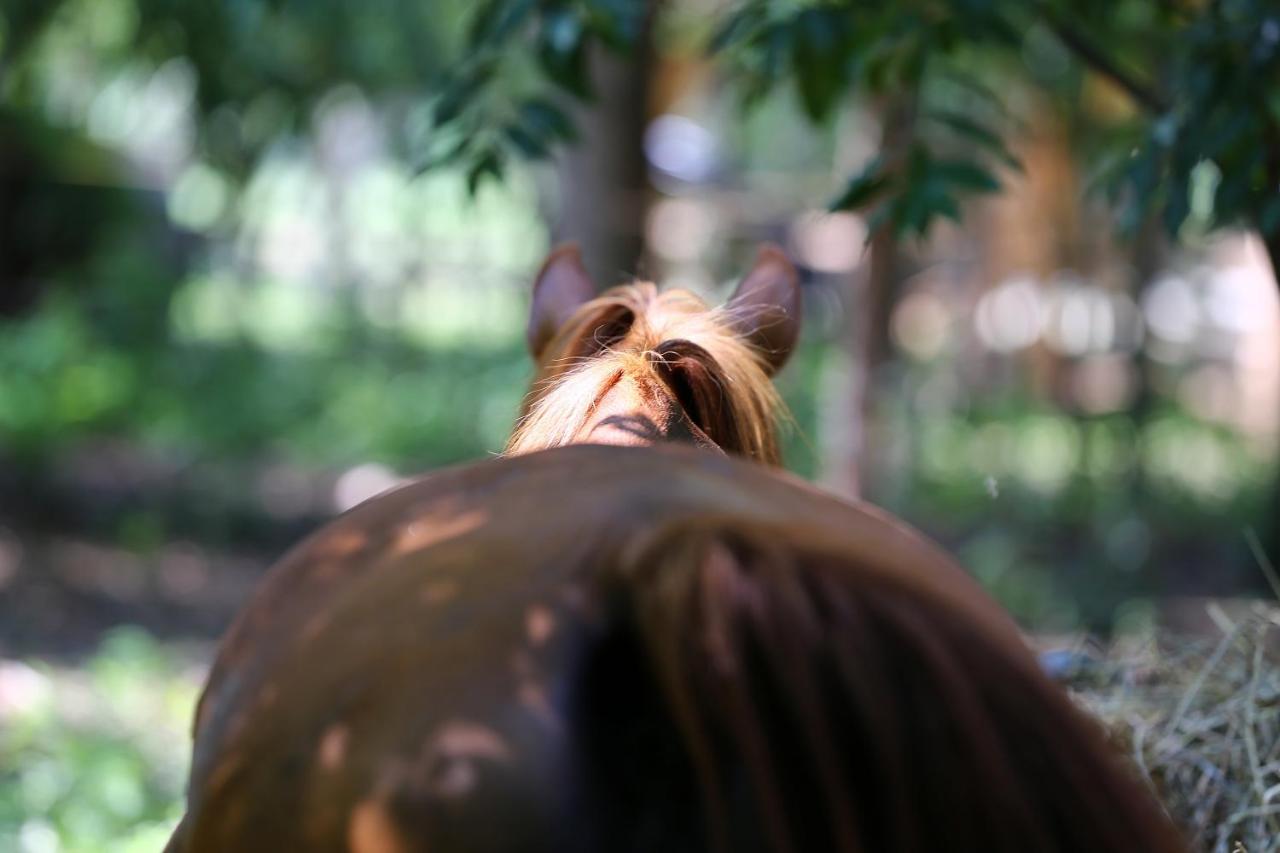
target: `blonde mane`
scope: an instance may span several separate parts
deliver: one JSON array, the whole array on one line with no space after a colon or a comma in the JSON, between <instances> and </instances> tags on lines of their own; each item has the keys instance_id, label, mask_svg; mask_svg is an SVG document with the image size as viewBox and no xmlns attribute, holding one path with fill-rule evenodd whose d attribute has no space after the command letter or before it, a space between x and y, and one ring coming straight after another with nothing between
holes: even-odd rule
<instances>
[{"instance_id":1,"label":"blonde mane","mask_svg":"<svg viewBox=\"0 0 1280 853\"><path fill-rule=\"evenodd\" d=\"M784 408L770 379L764 355L735 332L730 308L714 309L686 290L660 291L650 282L615 287L580 307L546 347L516 427L504 452L518 454L572 443L605 392L623 375L647 386L663 388L692 416L701 430L722 450L774 465L781 463L776 426Z\"/></svg>"}]
</instances>

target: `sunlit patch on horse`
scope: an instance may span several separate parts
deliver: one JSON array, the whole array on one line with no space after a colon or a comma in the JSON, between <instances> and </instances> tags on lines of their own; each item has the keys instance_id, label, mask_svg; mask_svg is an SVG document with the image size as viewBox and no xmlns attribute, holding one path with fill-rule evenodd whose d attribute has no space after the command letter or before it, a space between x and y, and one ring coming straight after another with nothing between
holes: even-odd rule
<instances>
[{"instance_id":1,"label":"sunlit patch on horse","mask_svg":"<svg viewBox=\"0 0 1280 853\"><path fill-rule=\"evenodd\" d=\"M338 722L325 729L320 738L317 750L317 763L325 770L333 771L340 768L346 756L350 732L348 727Z\"/></svg>"},{"instance_id":2,"label":"sunlit patch on horse","mask_svg":"<svg viewBox=\"0 0 1280 853\"><path fill-rule=\"evenodd\" d=\"M545 643L550 637L556 626L556 616L547 606L540 604L533 604L526 611L526 631L530 641L535 646L539 646Z\"/></svg>"},{"instance_id":3,"label":"sunlit patch on horse","mask_svg":"<svg viewBox=\"0 0 1280 853\"><path fill-rule=\"evenodd\" d=\"M391 556L400 556L429 546L434 543L460 536L482 525L486 515L483 509L475 508L468 510L444 508L437 508L427 515L415 514L395 532L390 551Z\"/></svg>"},{"instance_id":4,"label":"sunlit patch on horse","mask_svg":"<svg viewBox=\"0 0 1280 853\"><path fill-rule=\"evenodd\" d=\"M418 589L418 600L425 605L439 605L457 596L460 590L460 586L456 581L448 580L433 579L423 583Z\"/></svg>"},{"instance_id":5,"label":"sunlit patch on horse","mask_svg":"<svg viewBox=\"0 0 1280 853\"><path fill-rule=\"evenodd\" d=\"M273 683L266 683L259 693L258 701L260 709L267 710L279 699L280 692L278 686Z\"/></svg>"},{"instance_id":6,"label":"sunlit patch on horse","mask_svg":"<svg viewBox=\"0 0 1280 853\"><path fill-rule=\"evenodd\" d=\"M413 849L405 840L396 825L385 803L378 799L370 799L361 802L354 808L349 819L348 846L352 853L406 853Z\"/></svg>"},{"instance_id":7,"label":"sunlit patch on horse","mask_svg":"<svg viewBox=\"0 0 1280 853\"><path fill-rule=\"evenodd\" d=\"M339 559L350 557L366 546L368 541L367 537L362 531L345 528L337 528L317 544L317 557L322 560L326 558Z\"/></svg>"},{"instance_id":8,"label":"sunlit patch on horse","mask_svg":"<svg viewBox=\"0 0 1280 853\"><path fill-rule=\"evenodd\" d=\"M429 775L431 790L440 797L453 798L464 796L472 790L478 781L479 767L482 763L504 763L512 759L512 752L502 736L489 727L472 721L454 720L443 725L433 736L427 747Z\"/></svg>"},{"instance_id":9,"label":"sunlit patch on horse","mask_svg":"<svg viewBox=\"0 0 1280 853\"><path fill-rule=\"evenodd\" d=\"M332 614L324 609L313 614L304 624L299 633L299 640L304 644L312 642L332 624Z\"/></svg>"}]
</instances>

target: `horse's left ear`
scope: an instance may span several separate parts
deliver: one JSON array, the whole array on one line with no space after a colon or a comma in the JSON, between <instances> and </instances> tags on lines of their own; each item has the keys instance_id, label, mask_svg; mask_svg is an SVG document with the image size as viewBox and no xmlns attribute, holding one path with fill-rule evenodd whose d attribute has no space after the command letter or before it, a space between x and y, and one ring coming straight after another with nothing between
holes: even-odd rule
<instances>
[{"instance_id":1,"label":"horse's left ear","mask_svg":"<svg viewBox=\"0 0 1280 853\"><path fill-rule=\"evenodd\" d=\"M735 329L764 355L769 372L776 372L786 363L799 337L801 312L801 295L799 275L781 248L771 243L760 246L755 264L743 279L726 307Z\"/></svg>"},{"instance_id":2,"label":"horse's left ear","mask_svg":"<svg viewBox=\"0 0 1280 853\"><path fill-rule=\"evenodd\" d=\"M536 359L576 309L596 295L596 289L582 262L579 247L574 243L559 245L549 254L534 282L530 315L527 330L527 343L532 354Z\"/></svg>"}]
</instances>

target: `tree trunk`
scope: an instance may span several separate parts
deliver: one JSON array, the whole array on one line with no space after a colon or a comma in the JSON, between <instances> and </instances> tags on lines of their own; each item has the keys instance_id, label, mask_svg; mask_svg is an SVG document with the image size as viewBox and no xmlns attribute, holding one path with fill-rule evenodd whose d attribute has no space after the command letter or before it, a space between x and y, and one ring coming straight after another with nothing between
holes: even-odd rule
<instances>
[{"instance_id":1,"label":"tree trunk","mask_svg":"<svg viewBox=\"0 0 1280 853\"><path fill-rule=\"evenodd\" d=\"M576 241L581 246L585 265L599 287L613 286L644 272L644 221L650 193L642 139L648 119L649 88L652 51L647 27L633 57L622 58L598 49L592 56L592 79L596 96L593 102L578 109L576 117L580 140L563 154L558 162L559 210L553 218L555 241Z\"/></svg>"},{"instance_id":2,"label":"tree trunk","mask_svg":"<svg viewBox=\"0 0 1280 853\"><path fill-rule=\"evenodd\" d=\"M1276 467L1272 475L1271 494L1265 503L1266 513L1262 521L1265 528L1260 533L1265 553L1273 565L1280 565L1280 457L1275 462ZM1280 287L1280 228L1271 234L1262 236L1275 280Z\"/></svg>"},{"instance_id":3,"label":"tree trunk","mask_svg":"<svg viewBox=\"0 0 1280 853\"><path fill-rule=\"evenodd\" d=\"M1166 267L1169 257L1169 245L1160 222L1149 218L1142 226L1132 247L1131 260L1136 285L1131 292L1136 303L1142 305L1147 289L1157 274ZM1156 395L1152 386L1153 365L1142 349L1132 355L1132 362L1136 372L1136 389L1128 412L1136 430L1135 443L1132 449L1136 461L1141 456L1140 436L1156 407ZM1128 478L1129 501L1134 506L1145 506L1148 496L1148 482L1139 460L1135 462Z\"/></svg>"},{"instance_id":4,"label":"tree trunk","mask_svg":"<svg viewBox=\"0 0 1280 853\"><path fill-rule=\"evenodd\" d=\"M853 496L863 496L873 491L884 473L877 463L880 457L869 450L881 444L878 400L885 368L893 358L890 328L892 312L905 271L905 261L897 238L887 226L871 237L863 273L852 275L850 304L854 305L854 318L850 326L850 346L854 356L852 390L854 404L850 409L860 422L850 433L852 445L846 491ZM909 95L887 99L880 109L883 125L880 150L887 157L903 156L908 149L914 129L916 103Z\"/></svg>"}]
</instances>

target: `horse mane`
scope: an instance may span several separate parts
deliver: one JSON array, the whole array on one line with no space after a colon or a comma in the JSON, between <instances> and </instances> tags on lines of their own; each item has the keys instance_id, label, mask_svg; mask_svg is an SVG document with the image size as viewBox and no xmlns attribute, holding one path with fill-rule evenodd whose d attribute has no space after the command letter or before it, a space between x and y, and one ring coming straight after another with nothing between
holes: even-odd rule
<instances>
[{"instance_id":1,"label":"horse mane","mask_svg":"<svg viewBox=\"0 0 1280 853\"><path fill-rule=\"evenodd\" d=\"M625 849L810 851L928 853L932 851L1183 851L1185 847L1149 790L1111 748L1101 728L1040 672L1032 657L952 606L896 579L872 576L839 555L775 542L735 525L719 529L692 525L670 531L633 560L615 600L612 634L599 641L578 682L574 723L582 732L579 770L589 850L614 849L609 843L647 825L654 837Z\"/></svg>"},{"instance_id":2,"label":"horse mane","mask_svg":"<svg viewBox=\"0 0 1280 853\"><path fill-rule=\"evenodd\" d=\"M732 308L712 308L687 290L659 291L653 283L642 282L614 288L579 307L540 355L537 374L505 453L513 455L570 444L605 392L623 375L672 395L699 428L722 450L773 465L780 464L777 423L784 409L768 374L764 355L734 331Z\"/></svg>"}]
</instances>

